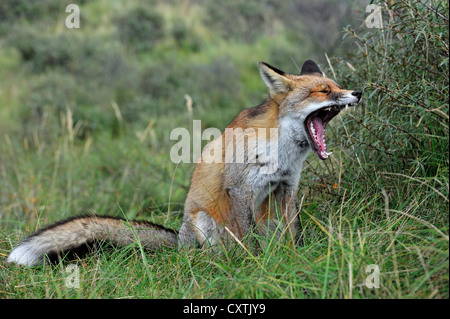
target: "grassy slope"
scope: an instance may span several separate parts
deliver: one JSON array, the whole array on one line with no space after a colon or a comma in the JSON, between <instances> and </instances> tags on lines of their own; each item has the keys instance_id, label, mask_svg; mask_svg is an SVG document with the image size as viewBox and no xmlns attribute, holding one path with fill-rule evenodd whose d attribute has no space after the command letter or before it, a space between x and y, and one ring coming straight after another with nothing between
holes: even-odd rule
<instances>
[{"instance_id":1,"label":"grassy slope","mask_svg":"<svg viewBox=\"0 0 450 319\"><path fill-rule=\"evenodd\" d=\"M63 124L70 121L70 114L62 112L61 124L50 141L36 135L25 138L19 133L20 92L28 88L30 75L22 69L17 54L5 48L0 53L1 77L9 80L1 89L0 128L0 217L0 297L8 298L297 298L448 298L448 200L444 191L436 188L434 180L424 183L411 176L399 179L392 175L388 166L375 174L369 174L370 166L363 157L356 158L352 148L344 141L356 126L347 127L344 118L363 116L362 111L354 111L334 120L328 133L328 144L335 154L324 163L311 156L304 174L299 197L303 205L301 218L305 234L304 246L296 249L275 240L268 242L269 248L257 257L243 251L223 253L215 256L202 251L164 251L153 254L142 254L138 246L118 251L109 251L76 262L80 271L80 289L67 288L65 266L26 268L6 264L5 259L11 248L24 236L46 224L77 213L124 215L130 218L145 218L177 229L181 222L182 202L188 187L193 165L175 166L167 160L171 143L167 138L171 127L190 124L188 112L169 112L167 116L147 117L143 124L120 123L122 132L114 139L109 131L98 133L86 139L74 139L71 127ZM231 56L232 60L246 71L239 72L244 88L236 103L251 106L259 102L265 95L264 87L257 74L254 61L269 56L268 44L284 45L286 39L263 38L252 44L217 41L207 28L194 19L202 10L194 8L190 17L197 34L208 41L200 52L178 51L185 64L211 60L218 56ZM87 13L107 23L90 22L83 31L109 35L114 29L109 22L121 3L110 6L104 0L86 4ZM205 126L224 127L243 105L233 105L228 108L206 108L200 103L194 105L194 118L202 119ZM380 289L370 289L365 286L366 265L377 264L380 270ZM160 9L167 19L177 15L177 10L165 6ZM159 45L161 54L173 45L168 40ZM149 58L141 55L139 63L146 64ZM156 120L143 136L147 123ZM448 173L448 163L438 175ZM108 110L114 119L113 108ZM182 100L179 110L185 108Z\"/></svg>"}]
</instances>

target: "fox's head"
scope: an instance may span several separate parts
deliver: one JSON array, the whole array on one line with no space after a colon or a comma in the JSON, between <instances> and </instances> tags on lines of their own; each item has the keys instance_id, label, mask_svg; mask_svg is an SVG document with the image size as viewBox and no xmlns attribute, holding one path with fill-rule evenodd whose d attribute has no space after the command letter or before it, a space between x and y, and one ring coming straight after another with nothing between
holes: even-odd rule
<instances>
[{"instance_id":1,"label":"fox's head","mask_svg":"<svg viewBox=\"0 0 450 319\"><path fill-rule=\"evenodd\" d=\"M319 158L323 160L328 157L325 140L325 129L328 122L340 112L344 107L356 105L360 101L362 94L359 90L344 90L336 83L332 80L325 77L315 62L308 60L302 66L300 75L296 75L288 74L269 65L263 62L259 62L259 68L261 76L268 88L270 96L279 106L279 119L290 119L303 124L306 138L312 149Z\"/></svg>"}]
</instances>

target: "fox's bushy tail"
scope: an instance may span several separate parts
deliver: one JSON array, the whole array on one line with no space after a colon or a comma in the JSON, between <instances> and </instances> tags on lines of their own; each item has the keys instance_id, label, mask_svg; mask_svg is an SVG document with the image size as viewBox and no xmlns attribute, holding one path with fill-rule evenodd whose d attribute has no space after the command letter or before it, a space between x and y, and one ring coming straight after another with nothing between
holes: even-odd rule
<instances>
[{"instance_id":1,"label":"fox's bushy tail","mask_svg":"<svg viewBox=\"0 0 450 319\"><path fill-rule=\"evenodd\" d=\"M152 223L137 221L127 221L111 217L91 216L85 216L63 220L38 231L22 240L19 244L10 254L6 261L29 266L37 265L43 263L45 255L50 259L62 257L66 253L80 249L98 243L110 243L115 246L124 246L139 242L146 250L151 250L163 247L177 247L177 232Z\"/></svg>"}]
</instances>

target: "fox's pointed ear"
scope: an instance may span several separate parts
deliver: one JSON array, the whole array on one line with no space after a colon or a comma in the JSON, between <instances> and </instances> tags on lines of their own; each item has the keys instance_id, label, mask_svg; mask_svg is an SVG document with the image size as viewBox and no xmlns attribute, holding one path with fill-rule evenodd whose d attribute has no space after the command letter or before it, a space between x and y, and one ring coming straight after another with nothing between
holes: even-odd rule
<instances>
[{"instance_id":1,"label":"fox's pointed ear","mask_svg":"<svg viewBox=\"0 0 450 319\"><path fill-rule=\"evenodd\" d=\"M264 62L259 62L258 65L261 76L267 86L269 90L270 95L273 96L279 93L283 93L289 91L291 87L290 84L290 79L287 78L285 72L273 67L268 64Z\"/></svg>"},{"instance_id":2,"label":"fox's pointed ear","mask_svg":"<svg viewBox=\"0 0 450 319\"><path fill-rule=\"evenodd\" d=\"M315 62L311 60L306 60L308 61L305 61L302 67L300 75L317 74L321 76L323 76L323 73Z\"/></svg>"}]
</instances>

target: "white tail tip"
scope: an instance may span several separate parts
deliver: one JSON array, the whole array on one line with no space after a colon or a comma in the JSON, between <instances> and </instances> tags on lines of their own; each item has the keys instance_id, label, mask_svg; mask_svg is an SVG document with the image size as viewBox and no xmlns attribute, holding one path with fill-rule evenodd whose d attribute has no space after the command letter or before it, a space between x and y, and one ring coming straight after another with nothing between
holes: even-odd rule
<instances>
[{"instance_id":1,"label":"white tail tip","mask_svg":"<svg viewBox=\"0 0 450 319\"><path fill-rule=\"evenodd\" d=\"M34 249L32 243L23 243L18 246L12 251L8 257L7 262L19 264L19 265L32 266L40 264L42 259L40 254Z\"/></svg>"}]
</instances>

